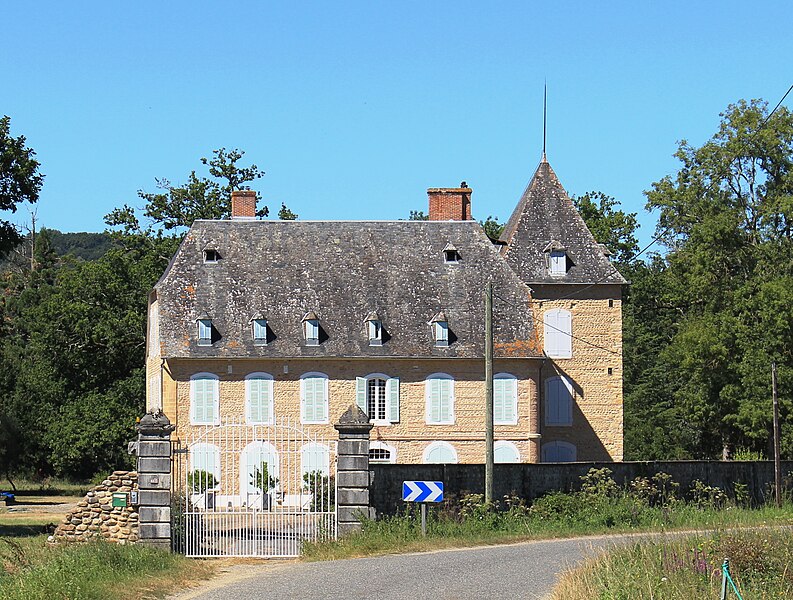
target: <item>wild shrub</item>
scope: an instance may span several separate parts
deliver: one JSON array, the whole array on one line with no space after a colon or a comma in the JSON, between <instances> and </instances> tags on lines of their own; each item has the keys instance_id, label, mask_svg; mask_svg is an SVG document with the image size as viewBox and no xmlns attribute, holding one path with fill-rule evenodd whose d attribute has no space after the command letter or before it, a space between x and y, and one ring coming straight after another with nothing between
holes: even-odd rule
<instances>
[{"instance_id":1,"label":"wild shrub","mask_svg":"<svg viewBox=\"0 0 793 600\"><path fill-rule=\"evenodd\" d=\"M704 484L701 480L695 479L692 483L690 490L691 500L696 507L702 509L722 509L726 504L728 499L724 491L717 487Z\"/></svg>"}]
</instances>

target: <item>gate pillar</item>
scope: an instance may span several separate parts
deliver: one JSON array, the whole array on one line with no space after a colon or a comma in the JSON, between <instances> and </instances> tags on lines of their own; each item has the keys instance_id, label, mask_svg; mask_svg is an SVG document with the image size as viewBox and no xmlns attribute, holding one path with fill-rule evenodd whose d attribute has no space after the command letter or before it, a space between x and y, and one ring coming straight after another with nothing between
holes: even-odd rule
<instances>
[{"instance_id":1,"label":"gate pillar","mask_svg":"<svg viewBox=\"0 0 793 600\"><path fill-rule=\"evenodd\" d=\"M136 428L139 434L137 448L137 463L139 486L138 508L140 528L139 543L159 547L165 550L171 551L171 448L170 435L174 428L167 417L161 411L151 411L142 417Z\"/></svg>"},{"instance_id":2,"label":"gate pillar","mask_svg":"<svg viewBox=\"0 0 793 600\"><path fill-rule=\"evenodd\" d=\"M374 518L374 511L369 504L369 486L370 482L369 465L369 452L370 432L373 427L367 416L357 405L353 404L341 416L338 423L334 425L339 434L336 480L337 492L336 496L338 533L340 536L361 530L360 518Z\"/></svg>"}]
</instances>

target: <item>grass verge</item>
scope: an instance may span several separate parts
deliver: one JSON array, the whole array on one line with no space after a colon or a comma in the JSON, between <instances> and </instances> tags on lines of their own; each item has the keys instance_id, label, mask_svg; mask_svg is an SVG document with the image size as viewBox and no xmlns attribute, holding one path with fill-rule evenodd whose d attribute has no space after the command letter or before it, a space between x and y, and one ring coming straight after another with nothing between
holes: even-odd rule
<instances>
[{"instance_id":1,"label":"grass verge","mask_svg":"<svg viewBox=\"0 0 793 600\"><path fill-rule=\"evenodd\" d=\"M552 600L579 600L583 598L598 598L604 600L625 600L639 598L650 600L696 600L719 597L721 586L721 565L724 558L729 558L731 575L743 597L755 600L766 599L793 598L793 532L775 530L733 532L679 539L668 538L641 542L600 555L565 573L553 593ZM729 598L736 597L730 591Z\"/></svg>"},{"instance_id":2,"label":"grass verge","mask_svg":"<svg viewBox=\"0 0 793 600\"><path fill-rule=\"evenodd\" d=\"M729 508L721 510L683 507L672 513L667 513L660 509L647 509L642 518L616 522L611 521L607 511L603 511L603 518L599 520L585 518L553 519L545 518L529 513L521 515L495 512L461 519L446 515L440 510L433 511L428 518L426 538L421 535L420 518L411 511L407 514L376 521L364 521L361 532L337 540L304 544L302 556L304 560L316 561L473 546L498 544L543 539L614 533L627 533L685 530L714 530L745 526L777 526L793 524L793 505L786 505L781 509L767 507L756 509Z\"/></svg>"},{"instance_id":3,"label":"grass verge","mask_svg":"<svg viewBox=\"0 0 793 600\"><path fill-rule=\"evenodd\" d=\"M0 598L7 600L97 600L111 598L122 600L133 600L162 597L165 593L187 586L191 583L209 577L213 571L212 565L138 545L120 545L103 542L54 546L47 545L45 535L25 538L0 538Z\"/></svg>"}]
</instances>

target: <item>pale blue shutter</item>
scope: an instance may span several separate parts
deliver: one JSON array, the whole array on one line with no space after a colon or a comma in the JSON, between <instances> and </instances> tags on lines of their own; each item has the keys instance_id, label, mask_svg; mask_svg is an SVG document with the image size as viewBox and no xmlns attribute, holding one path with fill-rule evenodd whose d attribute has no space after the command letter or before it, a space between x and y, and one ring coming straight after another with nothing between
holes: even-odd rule
<instances>
[{"instance_id":1,"label":"pale blue shutter","mask_svg":"<svg viewBox=\"0 0 793 600\"><path fill-rule=\"evenodd\" d=\"M572 339L571 316L571 312L564 310L560 310L557 314L557 325L560 330L559 335L559 347L558 352L560 357L572 357Z\"/></svg>"},{"instance_id":2,"label":"pale blue shutter","mask_svg":"<svg viewBox=\"0 0 793 600\"><path fill-rule=\"evenodd\" d=\"M389 422L394 423L399 422L400 416L400 380L398 377L394 377L387 380L386 385L386 394L389 405Z\"/></svg>"},{"instance_id":3,"label":"pale blue shutter","mask_svg":"<svg viewBox=\"0 0 793 600\"><path fill-rule=\"evenodd\" d=\"M502 379L493 379L493 420L497 423L505 420L505 386L506 380Z\"/></svg>"},{"instance_id":4,"label":"pale blue shutter","mask_svg":"<svg viewBox=\"0 0 793 600\"><path fill-rule=\"evenodd\" d=\"M356 404L362 411L368 415L367 396L367 379L360 377L356 377Z\"/></svg>"},{"instance_id":5,"label":"pale blue shutter","mask_svg":"<svg viewBox=\"0 0 793 600\"><path fill-rule=\"evenodd\" d=\"M303 390L304 394L303 403L303 421L314 421L315 408L314 410L315 401L314 384L315 378L305 378L303 381Z\"/></svg>"},{"instance_id":6,"label":"pale blue shutter","mask_svg":"<svg viewBox=\"0 0 793 600\"><path fill-rule=\"evenodd\" d=\"M440 387L440 416L439 420L447 422L451 420L451 395L450 382L447 378L439 381Z\"/></svg>"},{"instance_id":7,"label":"pale blue shutter","mask_svg":"<svg viewBox=\"0 0 793 600\"><path fill-rule=\"evenodd\" d=\"M430 422L439 422L441 419L441 380L437 379L430 379Z\"/></svg>"},{"instance_id":8,"label":"pale blue shutter","mask_svg":"<svg viewBox=\"0 0 793 600\"><path fill-rule=\"evenodd\" d=\"M511 423L516 421L517 397L517 379L508 378L502 380L503 385L502 389L503 397L503 421Z\"/></svg>"}]
</instances>

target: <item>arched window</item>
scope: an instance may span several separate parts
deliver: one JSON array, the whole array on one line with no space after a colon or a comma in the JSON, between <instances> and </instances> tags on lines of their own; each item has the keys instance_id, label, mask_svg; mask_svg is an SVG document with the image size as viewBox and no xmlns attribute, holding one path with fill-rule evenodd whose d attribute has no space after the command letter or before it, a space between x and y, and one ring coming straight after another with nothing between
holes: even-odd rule
<instances>
[{"instance_id":1,"label":"arched window","mask_svg":"<svg viewBox=\"0 0 793 600\"><path fill-rule=\"evenodd\" d=\"M392 464L396 463L396 448L383 442L375 441L370 442L369 457L370 463L388 463Z\"/></svg>"},{"instance_id":2,"label":"arched window","mask_svg":"<svg viewBox=\"0 0 793 600\"><path fill-rule=\"evenodd\" d=\"M325 373L311 372L301 376L301 419L303 423L328 423L328 377Z\"/></svg>"},{"instance_id":3,"label":"arched window","mask_svg":"<svg viewBox=\"0 0 793 600\"><path fill-rule=\"evenodd\" d=\"M218 489L220 481L220 452L218 447L214 445L205 443L199 443L191 446L189 455L190 471L188 475L188 480L194 492L199 493L203 492L208 489Z\"/></svg>"},{"instance_id":4,"label":"arched window","mask_svg":"<svg viewBox=\"0 0 793 600\"><path fill-rule=\"evenodd\" d=\"M330 473L330 455L329 448L325 445L314 442L310 442L302 447L301 452L301 473L304 477L307 474L313 474L319 472L323 476L328 477Z\"/></svg>"},{"instance_id":5,"label":"arched window","mask_svg":"<svg viewBox=\"0 0 793 600\"><path fill-rule=\"evenodd\" d=\"M428 445L424 452L423 461L426 464L444 464L457 463L458 461L456 451L452 445L446 442L438 441Z\"/></svg>"},{"instance_id":6,"label":"arched window","mask_svg":"<svg viewBox=\"0 0 793 600\"><path fill-rule=\"evenodd\" d=\"M266 373L259 372L250 374L245 377L246 393L246 421L250 424L271 424L273 421L273 379L272 375Z\"/></svg>"},{"instance_id":7,"label":"arched window","mask_svg":"<svg viewBox=\"0 0 793 600\"><path fill-rule=\"evenodd\" d=\"M443 373L436 373L429 376L425 381L426 417L427 424L454 424L455 420L454 409L454 379L450 375Z\"/></svg>"},{"instance_id":8,"label":"arched window","mask_svg":"<svg viewBox=\"0 0 793 600\"><path fill-rule=\"evenodd\" d=\"M570 443L562 441L554 441L543 444L541 454L542 462L572 462L576 461L576 447Z\"/></svg>"},{"instance_id":9,"label":"arched window","mask_svg":"<svg viewBox=\"0 0 793 600\"><path fill-rule=\"evenodd\" d=\"M380 373L376 373L356 378L356 403L369 417L370 421L380 425L398 422L400 411L400 381L398 377L393 377Z\"/></svg>"},{"instance_id":10,"label":"arched window","mask_svg":"<svg viewBox=\"0 0 793 600\"><path fill-rule=\"evenodd\" d=\"M520 454L516 445L511 442L501 440L494 443L494 463L520 463Z\"/></svg>"},{"instance_id":11,"label":"arched window","mask_svg":"<svg viewBox=\"0 0 793 600\"><path fill-rule=\"evenodd\" d=\"M518 399L517 386L518 382L516 377L508 373L500 373L494 376L493 384L494 418L494 424L499 425L513 425L517 424L517 397Z\"/></svg>"},{"instance_id":12,"label":"arched window","mask_svg":"<svg viewBox=\"0 0 793 600\"><path fill-rule=\"evenodd\" d=\"M245 447L240 456L240 488L243 500L248 505L255 501L250 496L257 497L277 489L279 482L279 463L278 454L275 448L270 442L255 441L250 443Z\"/></svg>"},{"instance_id":13,"label":"arched window","mask_svg":"<svg viewBox=\"0 0 793 600\"><path fill-rule=\"evenodd\" d=\"M216 375L209 373L199 373L192 376L190 380L190 422L194 425L212 425L220 423L219 412L219 379Z\"/></svg>"},{"instance_id":14,"label":"arched window","mask_svg":"<svg viewBox=\"0 0 793 600\"><path fill-rule=\"evenodd\" d=\"M565 377L554 377L546 380L545 411L545 424L551 426L568 426L572 425L573 386L569 379Z\"/></svg>"},{"instance_id":15,"label":"arched window","mask_svg":"<svg viewBox=\"0 0 793 600\"><path fill-rule=\"evenodd\" d=\"M545 352L549 357L560 358L572 358L572 330L571 315L570 311L563 309L552 309L545 312L543 316L544 326L544 345Z\"/></svg>"}]
</instances>

